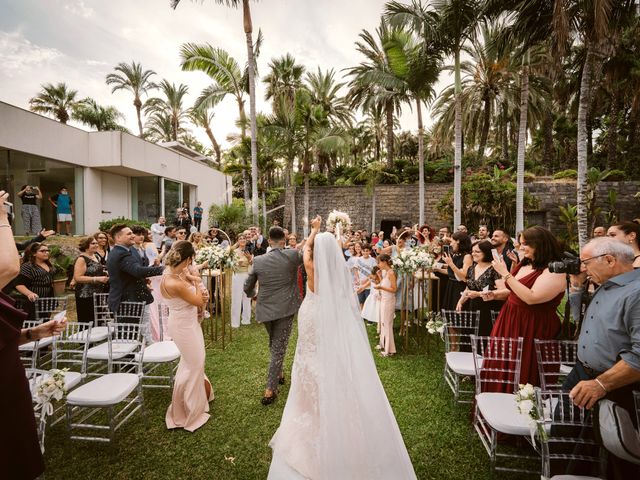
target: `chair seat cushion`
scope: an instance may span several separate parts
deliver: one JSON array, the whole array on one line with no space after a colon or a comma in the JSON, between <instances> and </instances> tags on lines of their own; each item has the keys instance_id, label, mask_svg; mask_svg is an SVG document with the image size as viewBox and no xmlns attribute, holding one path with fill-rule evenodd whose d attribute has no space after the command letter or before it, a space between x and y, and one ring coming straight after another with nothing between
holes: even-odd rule
<instances>
[{"instance_id":1,"label":"chair seat cushion","mask_svg":"<svg viewBox=\"0 0 640 480\"><path fill-rule=\"evenodd\" d=\"M154 363L171 362L180 358L180 352L174 341L162 341L161 342L157 342L145 347L143 358L143 363ZM134 355L137 361L139 354Z\"/></svg>"},{"instance_id":2,"label":"chair seat cushion","mask_svg":"<svg viewBox=\"0 0 640 480\"><path fill-rule=\"evenodd\" d=\"M84 406L93 406L98 407L118 404L130 395L137 388L139 381L139 375L128 373L114 373L102 376L75 389L67 395L67 403L71 405Z\"/></svg>"},{"instance_id":3,"label":"chair seat cushion","mask_svg":"<svg viewBox=\"0 0 640 480\"><path fill-rule=\"evenodd\" d=\"M476 395L477 407L482 416L493 429L499 432L514 435L530 435L530 421L529 417L519 412L514 394L499 393L488 392Z\"/></svg>"},{"instance_id":4,"label":"chair seat cushion","mask_svg":"<svg viewBox=\"0 0 640 480\"><path fill-rule=\"evenodd\" d=\"M40 339L38 342L38 349L40 349L48 346L52 344L53 340L53 337L48 337L46 338ZM19 346L19 350L24 351L33 351L35 347L36 343L35 341L31 341L31 342L26 343Z\"/></svg>"},{"instance_id":5,"label":"chair seat cushion","mask_svg":"<svg viewBox=\"0 0 640 480\"><path fill-rule=\"evenodd\" d=\"M475 376L475 370L473 356L472 352L448 352L446 355L446 361L449 368L459 375L471 376ZM479 359L480 367L482 364L482 358Z\"/></svg>"},{"instance_id":6,"label":"chair seat cushion","mask_svg":"<svg viewBox=\"0 0 640 480\"><path fill-rule=\"evenodd\" d=\"M112 359L120 359L133 352L138 346L138 344L133 342L124 342L112 341ZM109 356L109 352L108 341L91 348L87 352L87 358L94 360L108 360Z\"/></svg>"},{"instance_id":7,"label":"chair seat cushion","mask_svg":"<svg viewBox=\"0 0 640 480\"><path fill-rule=\"evenodd\" d=\"M107 339L108 335L108 327L91 327L89 335L89 343L94 343L103 341ZM72 341L84 342L85 341L88 329L86 329L69 336L68 339Z\"/></svg>"}]
</instances>

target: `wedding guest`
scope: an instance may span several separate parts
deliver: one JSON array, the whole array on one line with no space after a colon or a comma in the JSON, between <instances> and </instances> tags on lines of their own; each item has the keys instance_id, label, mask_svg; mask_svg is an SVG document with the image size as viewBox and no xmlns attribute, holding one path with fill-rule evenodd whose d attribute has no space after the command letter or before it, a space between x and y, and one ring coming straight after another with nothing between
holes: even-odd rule
<instances>
[{"instance_id":1,"label":"wedding guest","mask_svg":"<svg viewBox=\"0 0 640 480\"><path fill-rule=\"evenodd\" d=\"M447 266L447 272L448 278L442 308L446 310L454 310L462 293L466 288L466 284L467 272L473 261L471 254L471 241L469 236L465 233L458 231L451 236L450 247L450 253L444 253L442 259Z\"/></svg>"},{"instance_id":2,"label":"wedding guest","mask_svg":"<svg viewBox=\"0 0 640 480\"><path fill-rule=\"evenodd\" d=\"M163 323L163 331L161 336L160 329L159 312L158 307L162 300L159 288L160 288L161 275L149 277L149 287L153 297L153 301L149 307L149 314L151 335L152 341L170 340L167 330L168 326ZM144 242L145 253L149 261L149 266L156 266L160 265L159 251L152 239L151 233L147 232Z\"/></svg>"},{"instance_id":3,"label":"wedding guest","mask_svg":"<svg viewBox=\"0 0 640 480\"><path fill-rule=\"evenodd\" d=\"M487 301L498 300L506 300L491 332L492 336L516 338L520 336L524 338L521 366L520 383L529 383L535 386L540 384L534 346L534 339L548 340L555 339L560 330L560 320L557 313L557 309L564 295L566 284L564 274L550 273L548 267L549 262L560 260L562 252L557 240L550 231L542 227L534 226L523 231L520 241L524 256L514 273L510 273L505 261L492 260L492 265L496 271L501 276L506 288L482 293L482 298ZM507 392L510 387L505 384L495 383L496 391Z\"/></svg>"},{"instance_id":4,"label":"wedding guest","mask_svg":"<svg viewBox=\"0 0 640 480\"><path fill-rule=\"evenodd\" d=\"M203 214L202 202L198 200L196 208L195 206L194 208L193 217L194 225L198 232L200 231L201 227L202 220Z\"/></svg>"},{"instance_id":5,"label":"wedding guest","mask_svg":"<svg viewBox=\"0 0 640 480\"><path fill-rule=\"evenodd\" d=\"M40 210L36 200L42 199L42 194L38 186L23 185L17 195L17 196L21 198L22 203L21 214L22 212L23 227L25 231L25 235L34 235L42 230Z\"/></svg>"},{"instance_id":6,"label":"wedding guest","mask_svg":"<svg viewBox=\"0 0 640 480\"><path fill-rule=\"evenodd\" d=\"M168 253L172 246L175 241L177 241L177 232L176 227L172 226L167 226L165 230L165 237L162 244L160 251L159 258L160 264L163 260L164 256Z\"/></svg>"},{"instance_id":7,"label":"wedding guest","mask_svg":"<svg viewBox=\"0 0 640 480\"><path fill-rule=\"evenodd\" d=\"M140 285L146 278L162 274L163 267L158 267L143 266L137 253L135 257L131 249L135 242L135 236L132 230L125 224L118 224L111 227L110 235L114 238L116 245L112 250L107 261L107 266L110 286L108 302L109 308L112 312L117 312L122 301L144 301L149 303L154 299L149 292L148 296L141 292ZM142 300L140 295L145 296Z\"/></svg>"},{"instance_id":8,"label":"wedding guest","mask_svg":"<svg viewBox=\"0 0 640 480\"><path fill-rule=\"evenodd\" d=\"M392 268L391 257L385 253L378 256L378 266L383 273L383 279L379 284L374 286L374 289L380 292L381 296L379 309L380 337L381 355L385 357L396 353L393 328L395 316L396 299L397 283L396 276Z\"/></svg>"},{"instance_id":9,"label":"wedding guest","mask_svg":"<svg viewBox=\"0 0 640 480\"><path fill-rule=\"evenodd\" d=\"M49 200L52 206L56 208L57 224L57 229L58 233L62 234L62 226L64 223L66 230L66 235L71 236L71 223L73 219L74 211L73 202L66 186L62 186L57 194L50 197Z\"/></svg>"},{"instance_id":10,"label":"wedding guest","mask_svg":"<svg viewBox=\"0 0 640 480\"><path fill-rule=\"evenodd\" d=\"M50 261L49 248L47 245L40 243L32 243L25 251L22 264L20 268L20 273L14 283L16 291L21 294L20 301L21 308L28 314L28 319L35 319L35 302L38 298L53 297L53 282L55 270Z\"/></svg>"},{"instance_id":11,"label":"wedding guest","mask_svg":"<svg viewBox=\"0 0 640 480\"><path fill-rule=\"evenodd\" d=\"M501 256L506 265L508 270L510 270L512 266L512 260L508 255L510 250L511 250L508 246L510 242L510 237L508 233L504 230L500 229L495 229L490 240L493 246Z\"/></svg>"},{"instance_id":12,"label":"wedding guest","mask_svg":"<svg viewBox=\"0 0 640 480\"><path fill-rule=\"evenodd\" d=\"M190 233L188 240L193 245L196 252L202 248L206 246L202 233L198 232Z\"/></svg>"},{"instance_id":13,"label":"wedding guest","mask_svg":"<svg viewBox=\"0 0 640 480\"><path fill-rule=\"evenodd\" d=\"M94 234L94 238L95 238L98 244L97 248L95 250L95 256L98 262L105 266L110 249L108 234L101 231Z\"/></svg>"},{"instance_id":14,"label":"wedding guest","mask_svg":"<svg viewBox=\"0 0 640 480\"><path fill-rule=\"evenodd\" d=\"M37 236L34 237L23 242L15 242L15 245L18 251L23 251L30 245L34 243L41 243L45 241L49 236L55 235L55 231L42 229Z\"/></svg>"},{"instance_id":15,"label":"wedding guest","mask_svg":"<svg viewBox=\"0 0 640 480\"><path fill-rule=\"evenodd\" d=\"M188 211L182 210L179 214L174 224L178 229L178 230L183 229L187 232L189 231L192 224L190 216L188 213Z\"/></svg>"},{"instance_id":16,"label":"wedding guest","mask_svg":"<svg viewBox=\"0 0 640 480\"><path fill-rule=\"evenodd\" d=\"M81 253L75 260L73 274L73 281L75 285L75 294L77 314L78 321L85 322L95 322L94 311L93 293L103 293L108 280L104 266L96 259L96 252L98 248L98 241L93 237L87 237L80 240L78 247Z\"/></svg>"},{"instance_id":17,"label":"wedding guest","mask_svg":"<svg viewBox=\"0 0 640 480\"><path fill-rule=\"evenodd\" d=\"M483 336L489 336L493 327L491 311L499 312L504 302L500 300L483 301L482 296L483 292L496 290L498 288L504 288L504 285L500 277L491 264L492 259L492 244L487 240L474 243L471 253L473 259L473 263L467 271L466 288L463 293L456 306L457 311L463 310L480 311L480 321L478 335Z\"/></svg>"},{"instance_id":18,"label":"wedding guest","mask_svg":"<svg viewBox=\"0 0 640 480\"><path fill-rule=\"evenodd\" d=\"M446 240L444 239L449 239L451 235L449 228L450 227L444 226L446 227L441 227L438 232L438 235L443 242Z\"/></svg>"},{"instance_id":19,"label":"wedding guest","mask_svg":"<svg viewBox=\"0 0 640 480\"><path fill-rule=\"evenodd\" d=\"M629 245L634 250L634 257L633 268L640 268L640 225L634 222L623 222L612 226L608 228L607 236L617 239Z\"/></svg>"},{"instance_id":20,"label":"wedding guest","mask_svg":"<svg viewBox=\"0 0 640 480\"><path fill-rule=\"evenodd\" d=\"M166 221L165 216L160 216L157 222L151 225L151 230L152 240L158 249L162 249L162 243L165 237Z\"/></svg>"},{"instance_id":21,"label":"wedding guest","mask_svg":"<svg viewBox=\"0 0 640 480\"><path fill-rule=\"evenodd\" d=\"M253 256L249 251L247 247L247 237L244 235L239 235L237 242L232 248L237 263L237 267L233 274L232 281L231 321L231 326L238 329L241 325L249 325L251 317L251 299L244 292L244 283L247 279L250 266L253 264Z\"/></svg>"},{"instance_id":22,"label":"wedding guest","mask_svg":"<svg viewBox=\"0 0 640 480\"><path fill-rule=\"evenodd\" d=\"M382 280L380 268L376 265L375 265L368 276L368 280L370 285L370 293L367 297L362 308L362 317L367 321L378 324L378 334L380 330L379 325L379 305L381 296L381 292L375 289L375 285L379 284Z\"/></svg>"},{"instance_id":23,"label":"wedding guest","mask_svg":"<svg viewBox=\"0 0 640 480\"><path fill-rule=\"evenodd\" d=\"M468 230L466 226L462 224L459 224L457 228L457 232L461 233L468 234Z\"/></svg>"},{"instance_id":24,"label":"wedding guest","mask_svg":"<svg viewBox=\"0 0 640 480\"><path fill-rule=\"evenodd\" d=\"M208 294L200 282L193 282L189 280L188 266L193 264L195 251L189 241L177 241L164 260L168 270L162 277L160 288L164 302L169 306L169 333L181 352L181 357L175 377L172 396L172 401L167 410L165 420L168 429L183 428L188 431L193 432L209 420L209 403L214 397L212 386L204 371L206 355L203 333L198 320L198 308L204 308L208 300Z\"/></svg>"},{"instance_id":25,"label":"wedding guest","mask_svg":"<svg viewBox=\"0 0 640 480\"><path fill-rule=\"evenodd\" d=\"M596 226L593 230L592 234L592 238L602 237L606 236L607 232L604 226Z\"/></svg>"},{"instance_id":26,"label":"wedding guest","mask_svg":"<svg viewBox=\"0 0 640 480\"><path fill-rule=\"evenodd\" d=\"M488 229L487 225L480 225L478 229L478 231L477 240L480 241L489 240L489 236Z\"/></svg>"},{"instance_id":27,"label":"wedding guest","mask_svg":"<svg viewBox=\"0 0 640 480\"><path fill-rule=\"evenodd\" d=\"M152 342L151 328L152 318L152 311L157 311L157 305L154 304L155 299L151 290L151 281L147 278L141 278L136 281L136 287L134 297L136 302L144 302L145 304L141 326L141 330L148 344ZM138 225L134 225L131 229L134 235L134 244L130 248L133 257L138 261L140 266L145 267L154 266L145 252L147 251L145 243L149 233L145 227Z\"/></svg>"},{"instance_id":28,"label":"wedding guest","mask_svg":"<svg viewBox=\"0 0 640 480\"><path fill-rule=\"evenodd\" d=\"M295 234L290 234L287 239L287 246L284 248L293 249L297 248L297 238Z\"/></svg>"}]
</instances>

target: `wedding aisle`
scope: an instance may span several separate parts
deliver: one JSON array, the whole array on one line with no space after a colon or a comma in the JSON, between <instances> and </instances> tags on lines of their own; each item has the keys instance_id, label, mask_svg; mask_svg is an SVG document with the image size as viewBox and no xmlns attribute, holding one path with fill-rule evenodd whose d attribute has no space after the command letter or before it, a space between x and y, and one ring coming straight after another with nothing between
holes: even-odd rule
<instances>
[{"instance_id":1,"label":"wedding aisle","mask_svg":"<svg viewBox=\"0 0 640 480\"><path fill-rule=\"evenodd\" d=\"M47 480L60 479L118 479L261 480L266 478L271 458L268 442L279 423L286 397L287 386L276 403L268 407L259 405L268 357L266 333L263 327L254 324L234 332L234 341L223 351L215 347L208 350L206 372L212 380L216 394L211 410L212 418L205 426L193 433L165 430L164 415L171 396L167 390L145 390L145 402L148 418L148 428L140 417L130 422L118 433L116 442L112 447L68 441L63 423L47 431L46 476ZM442 350L432 348L430 354L400 355L390 359L375 356L379 373L396 416L417 475L419 479L489 479L487 457L470 425L468 407L453 404L450 393L442 381ZM287 379L290 372L296 338L293 334L286 362ZM374 345L375 327L368 327L371 341Z\"/></svg>"}]
</instances>

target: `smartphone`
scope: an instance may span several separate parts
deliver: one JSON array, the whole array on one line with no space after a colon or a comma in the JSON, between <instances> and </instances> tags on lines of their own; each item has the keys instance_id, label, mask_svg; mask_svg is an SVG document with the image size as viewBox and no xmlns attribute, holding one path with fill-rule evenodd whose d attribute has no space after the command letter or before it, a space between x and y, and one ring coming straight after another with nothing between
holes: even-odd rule
<instances>
[{"instance_id":1,"label":"smartphone","mask_svg":"<svg viewBox=\"0 0 640 480\"><path fill-rule=\"evenodd\" d=\"M62 311L56 314L52 317L52 320L54 320L58 322L61 322L65 319L67 315L67 311L66 310L62 310Z\"/></svg>"},{"instance_id":2,"label":"smartphone","mask_svg":"<svg viewBox=\"0 0 640 480\"><path fill-rule=\"evenodd\" d=\"M451 246L449 245L444 245L443 248L443 253L448 254L446 255L451 255Z\"/></svg>"},{"instance_id":3,"label":"smartphone","mask_svg":"<svg viewBox=\"0 0 640 480\"><path fill-rule=\"evenodd\" d=\"M491 249L492 254L493 258L496 262L501 262L502 260L502 256L498 253L497 249Z\"/></svg>"}]
</instances>

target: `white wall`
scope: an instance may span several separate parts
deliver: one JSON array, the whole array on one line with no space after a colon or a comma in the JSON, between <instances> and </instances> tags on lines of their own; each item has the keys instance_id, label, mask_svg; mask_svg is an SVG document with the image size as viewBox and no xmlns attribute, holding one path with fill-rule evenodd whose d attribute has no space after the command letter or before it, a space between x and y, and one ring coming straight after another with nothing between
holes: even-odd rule
<instances>
[{"instance_id":1,"label":"white wall","mask_svg":"<svg viewBox=\"0 0 640 480\"><path fill-rule=\"evenodd\" d=\"M102 171L101 174L102 179L101 200L101 220L106 220L118 217L131 218L131 197L130 180L128 177Z\"/></svg>"}]
</instances>

